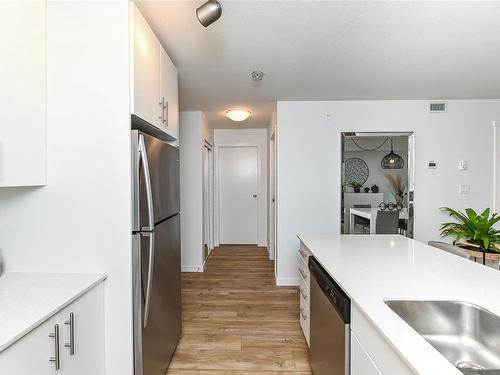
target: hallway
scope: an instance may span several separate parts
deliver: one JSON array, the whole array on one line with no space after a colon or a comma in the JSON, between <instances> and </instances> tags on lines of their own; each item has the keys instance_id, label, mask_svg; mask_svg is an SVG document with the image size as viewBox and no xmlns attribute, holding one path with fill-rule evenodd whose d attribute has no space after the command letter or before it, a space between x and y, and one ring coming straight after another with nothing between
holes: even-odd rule
<instances>
[{"instance_id":1,"label":"hallway","mask_svg":"<svg viewBox=\"0 0 500 375\"><path fill-rule=\"evenodd\" d=\"M183 334L167 374L172 375L214 375L218 374L235 375L257 374L261 375L284 374L293 374L302 375L311 374L306 343L299 325L298 316L299 297L297 288L276 287L274 281L274 263L268 260L267 249L251 246L232 246L226 245L215 249L210 256L204 273L182 273Z\"/></svg>"}]
</instances>

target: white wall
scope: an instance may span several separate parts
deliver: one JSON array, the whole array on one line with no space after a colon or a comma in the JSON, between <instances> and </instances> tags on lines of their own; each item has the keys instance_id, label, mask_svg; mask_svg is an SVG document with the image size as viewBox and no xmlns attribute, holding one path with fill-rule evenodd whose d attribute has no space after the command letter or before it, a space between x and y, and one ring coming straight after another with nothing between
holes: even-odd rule
<instances>
[{"instance_id":1,"label":"white wall","mask_svg":"<svg viewBox=\"0 0 500 375\"><path fill-rule=\"evenodd\" d=\"M500 100L449 100L448 113L430 114L427 110L428 101L337 101L315 102L278 102L278 229L277 284L298 284L297 263L298 259L296 234L307 232L340 232L340 157L341 131L415 131L415 238L422 241L439 239L439 224L446 218L439 211L440 206L449 206L460 209L471 207L480 210L493 205L493 133L492 120L500 120ZM469 170L460 172L456 166L459 159L469 160ZM459 195L458 188L459 183L471 185L471 194ZM429 170L426 165L429 160L438 161L437 170ZM326 112L332 113L332 119L327 121Z\"/></svg>"},{"instance_id":2,"label":"white wall","mask_svg":"<svg viewBox=\"0 0 500 375\"><path fill-rule=\"evenodd\" d=\"M203 145L206 140L213 145L213 132L208 125L204 114L200 111L182 111L180 115L180 132L179 136L180 150L180 177L181 199L181 260L183 272L203 272L203 152Z\"/></svg>"},{"instance_id":3,"label":"white wall","mask_svg":"<svg viewBox=\"0 0 500 375\"><path fill-rule=\"evenodd\" d=\"M127 2L48 2L47 23L47 186L40 188L0 188L0 246L7 271L72 272L101 272L109 274L105 284L105 303L106 375L132 375L131 233L130 132L129 91L129 19Z\"/></svg>"},{"instance_id":4,"label":"white wall","mask_svg":"<svg viewBox=\"0 0 500 375\"><path fill-rule=\"evenodd\" d=\"M218 155L217 147L224 146L251 145L257 145L259 149L260 170L259 177L259 190L258 194L259 198L258 217L258 246L267 246L267 215L268 177L267 152L268 147L267 128L257 128L255 129L214 129L215 157L217 161ZM215 242L219 245L219 215L218 202L216 199L215 220ZM216 185L216 198L218 194L217 191L217 182ZM216 170L216 182L217 180L217 168Z\"/></svg>"}]
</instances>

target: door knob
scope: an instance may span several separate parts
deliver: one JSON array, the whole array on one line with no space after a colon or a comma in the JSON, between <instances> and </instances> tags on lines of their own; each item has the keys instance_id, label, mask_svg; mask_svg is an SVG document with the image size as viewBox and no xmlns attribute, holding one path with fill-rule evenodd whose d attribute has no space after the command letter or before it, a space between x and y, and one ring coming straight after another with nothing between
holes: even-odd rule
<instances>
[{"instance_id":1,"label":"door knob","mask_svg":"<svg viewBox=\"0 0 500 375\"><path fill-rule=\"evenodd\" d=\"M254 193L253 198L257 198L257 194L255 194Z\"/></svg>"}]
</instances>

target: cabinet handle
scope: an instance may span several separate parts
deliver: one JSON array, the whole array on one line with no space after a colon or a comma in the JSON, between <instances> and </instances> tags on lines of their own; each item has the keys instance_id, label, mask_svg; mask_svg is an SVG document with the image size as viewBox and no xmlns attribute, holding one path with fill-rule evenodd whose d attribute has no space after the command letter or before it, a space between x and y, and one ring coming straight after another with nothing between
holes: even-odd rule
<instances>
[{"instance_id":1,"label":"cabinet handle","mask_svg":"<svg viewBox=\"0 0 500 375\"><path fill-rule=\"evenodd\" d=\"M75 340L74 333L75 335L74 318L74 314L72 311L69 316L69 320L65 321L65 325L69 325L69 342L65 343L64 346L69 349L70 355L74 355L75 351Z\"/></svg>"},{"instance_id":2,"label":"cabinet handle","mask_svg":"<svg viewBox=\"0 0 500 375\"><path fill-rule=\"evenodd\" d=\"M300 313L300 314L304 320L307 320L307 315L305 313L303 308L301 308L299 309Z\"/></svg>"},{"instance_id":3,"label":"cabinet handle","mask_svg":"<svg viewBox=\"0 0 500 375\"><path fill-rule=\"evenodd\" d=\"M167 127L168 125L168 101L164 101L163 112L164 110L163 121L165 123ZM162 99L163 101L163 98Z\"/></svg>"},{"instance_id":4,"label":"cabinet handle","mask_svg":"<svg viewBox=\"0 0 500 375\"><path fill-rule=\"evenodd\" d=\"M49 337L54 338L54 357L50 357L48 361L54 362L55 366L55 370L59 370L60 369L60 365L59 344L59 325L55 323L54 327L54 331L53 333L49 333Z\"/></svg>"},{"instance_id":5,"label":"cabinet handle","mask_svg":"<svg viewBox=\"0 0 500 375\"><path fill-rule=\"evenodd\" d=\"M303 278L303 279L307 280L307 275L299 266L299 272Z\"/></svg>"},{"instance_id":6,"label":"cabinet handle","mask_svg":"<svg viewBox=\"0 0 500 375\"><path fill-rule=\"evenodd\" d=\"M299 291L301 295L304 299L305 300L307 300L307 294L305 294L304 290L301 288L299 288Z\"/></svg>"},{"instance_id":7,"label":"cabinet handle","mask_svg":"<svg viewBox=\"0 0 500 375\"><path fill-rule=\"evenodd\" d=\"M158 118L160 119L163 124L164 122L164 111L165 101L164 97L162 97L160 102L158 104L161 108L161 114Z\"/></svg>"}]
</instances>

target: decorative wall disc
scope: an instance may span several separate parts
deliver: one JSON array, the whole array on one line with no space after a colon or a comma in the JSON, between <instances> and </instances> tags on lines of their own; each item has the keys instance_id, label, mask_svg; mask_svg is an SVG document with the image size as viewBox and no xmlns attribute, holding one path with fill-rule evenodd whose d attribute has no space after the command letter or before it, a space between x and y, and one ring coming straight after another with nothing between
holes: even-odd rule
<instances>
[{"instance_id":1,"label":"decorative wall disc","mask_svg":"<svg viewBox=\"0 0 500 375\"><path fill-rule=\"evenodd\" d=\"M354 182L358 183L362 185L366 182L369 176L369 169L367 165L364 160L354 157L356 158L350 158L345 161L345 183L348 184Z\"/></svg>"}]
</instances>

